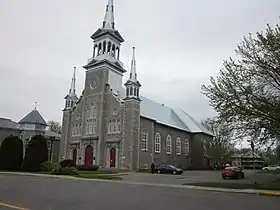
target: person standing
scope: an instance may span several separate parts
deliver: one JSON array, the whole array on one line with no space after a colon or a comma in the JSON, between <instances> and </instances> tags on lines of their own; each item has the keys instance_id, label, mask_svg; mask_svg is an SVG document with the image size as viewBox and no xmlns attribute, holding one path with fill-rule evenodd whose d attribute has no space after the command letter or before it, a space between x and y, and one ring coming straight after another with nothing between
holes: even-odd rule
<instances>
[{"instance_id":1,"label":"person standing","mask_svg":"<svg viewBox=\"0 0 280 210\"><path fill-rule=\"evenodd\" d=\"M153 170L155 170L155 166L153 162L151 165L151 172L153 175L155 171Z\"/></svg>"}]
</instances>

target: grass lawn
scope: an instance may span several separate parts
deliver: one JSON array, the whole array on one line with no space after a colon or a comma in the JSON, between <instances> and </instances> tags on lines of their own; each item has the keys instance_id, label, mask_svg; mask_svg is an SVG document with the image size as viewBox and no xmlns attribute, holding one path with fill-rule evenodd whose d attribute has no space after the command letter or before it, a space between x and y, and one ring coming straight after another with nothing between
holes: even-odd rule
<instances>
[{"instance_id":1,"label":"grass lawn","mask_svg":"<svg viewBox=\"0 0 280 210\"><path fill-rule=\"evenodd\" d=\"M78 173L85 174L117 174L117 172L115 171L108 171L110 170L106 171L96 171L82 170L78 170Z\"/></svg>"},{"instance_id":2,"label":"grass lawn","mask_svg":"<svg viewBox=\"0 0 280 210\"><path fill-rule=\"evenodd\" d=\"M122 180L122 177L118 176L117 176L117 172L113 171L85 171L79 170L78 175L74 176L80 178L95 179L99 179L114 180ZM113 175L108 175L111 174ZM116 175L114 175L115 173Z\"/></svg>"},{"instance_id":3,"label":"grass lawn","mask_svg":"<svg viewBox=\"0 0 280 210\"><path fill-rule=\"evenodd\" d=\"M280 179L277 180L269 183L262 184L244 183L229 182L231 181L229 180L226 182L204 182L190 183L186 183L182 185L186 185L199 186L207 187L220 188L239 189L252 189L271 190L280 190Z\"/></svg>"}]
</instances>

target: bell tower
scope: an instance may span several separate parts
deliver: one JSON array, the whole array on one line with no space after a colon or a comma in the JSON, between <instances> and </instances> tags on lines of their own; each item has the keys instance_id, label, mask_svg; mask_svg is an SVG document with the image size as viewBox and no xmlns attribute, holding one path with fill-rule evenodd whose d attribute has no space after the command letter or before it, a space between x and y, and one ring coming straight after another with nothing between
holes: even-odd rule
<instances>
[{"instance_id":1,"label":"bell tower","mask_svg":"<svg viewBox=\"0 0 280 210\"><path fill-rule=\"evenodd\" d=\"M124 148L127 148L124 155L127 157L122 164L124 165L128 165L131 171L136 171L139 167L139 154L140 132L140 103L141 101L139 97L139 90L141 85L137 78L136 67L135 51L135 47L133 47L133 53L132 57L130 74L128 79L125 84L126 90L126 96L124 99L124 134L123 132L124 140Z\"/></svg>"}]
</instances>

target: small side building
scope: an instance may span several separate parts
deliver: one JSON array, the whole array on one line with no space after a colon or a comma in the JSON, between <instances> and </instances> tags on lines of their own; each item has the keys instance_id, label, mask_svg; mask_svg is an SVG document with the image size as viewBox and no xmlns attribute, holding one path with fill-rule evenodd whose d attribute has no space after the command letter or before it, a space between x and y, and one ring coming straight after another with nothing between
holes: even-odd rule
<instances>
[{"instance_id":1,"label":"small side building","mask_svg":"<svg viewBox=\"0 0 280 210\"><path fill-rule=\"evenodd\" d=\"M255 164L255 168L258 169L262 168L264 164L264 162L263 158L259 155L250 151L244 154L236 154L231 157L232 161L232 166L241 166L246 169L252 169L254 166Z\"/></svg>"},{"instance_id":2,"label":"small side building","mask_svg":"<svg viewBox=\"0 0 280 210\"><path fill-rule=\"evenodd\" d=\"M46 139L48 144L49 154L49 161L57 162L59 158L60 135L60 134L47 130L47 123L36 108L22 118L18 123L10 119L4 118L0 118L0 146L3 140L9 135L13 135L17 136L21 138L23 142L24 148L23 154L24 154L28 143L31 138L35 135L42 134Z\"/></svg>"}]
</instances>

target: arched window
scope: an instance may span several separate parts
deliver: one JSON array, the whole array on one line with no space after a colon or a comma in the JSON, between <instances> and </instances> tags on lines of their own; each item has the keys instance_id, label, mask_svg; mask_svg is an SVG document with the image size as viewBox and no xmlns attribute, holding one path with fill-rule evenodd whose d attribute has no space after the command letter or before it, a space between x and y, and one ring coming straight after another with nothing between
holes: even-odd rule
<instances>
[{"instance_id":1,"label":"arched window","mask_svg":"<svg viewBox=\"0 0 280 210\"><path fill-rule=\"evenodd\" d=\"M187 138L185 141L185 155L189 155L189 142Z\"/></svg>"},{"instance_id":2,"label":"arched window","mask_svg":"<svg viewBox=\"0 0 280 210\"><path fill-rule=\"evenodd\" d=\"M166 153L168 154L172 154L172 140L170 135L168 135L166 139Z\"/></svg>"},{"instance_id":3,"label":"arched window","mask_svg":"<svg viewBox=\"0 0 280 210\"><path fill-rule=\"evenodd\" d=\"M112 133L112 121L110 119L108 126L108 133Z\"/></svg>"},{"instance_id":4,"label":"arched window","mask_svg":"<svg viewBox=\"0 0 280 210\"><path fill-rule=\"evenodd\" d=\"M144 151L148 151L148 133L146 129L143 129L141 133L141 150Z\"/></svg>"},{"instance_id":5,"label":"arched window","mask_svg":"<svg viewBox=\"0 0 280 210\"><path fill-rule=\"evenodd\" d=\"M178 137L176 140L176 153L177 155L181 155L181 139Z\"/></svg>"},{"instance_id":6,"label":"arched window","mask_svg":"<svg viewBox=\"0 0 280 210\"><path fill-rule=\"evenodd\" d=\"M160 153L161 151L161 137L159 133L156 133L155 138L155 151L156 153Z\"/></svg>"},{"instance_id":7,"label":"arched window","mask_svg":"<svg viewBox=\"0 0 280 210\"><path fill-rule=\"evenodd\" d=\"M96 125L96 119L94 119L93 122L93 133L96 133L96 127L97 123Z\"/></svg>"},{"instance_id":8,"label":"arched window","mask_svg":"<svg viewBox=\"0 0 280 210\"><path fill-rule=\"evenodd\" d=\"M115 120L112 122L113 126L113 133L116 133L117 129L117 124Z\"/></svg>"},{"instance_id":9,"label":"arched window","mask_svg":"<svg viewBox=\"0 0 280 210\"><path fill-rule=\"evenodd\" d=\"M91 120L87 123L89 123L89 134L92 134L93 132L93 121Z\"/></svg>"},{"instance_id":10,"label":"arched window","mask_svg":"<svg viewBox=\"0 0 280 210\"><path fill-rule=\"evenodd\" d=\"M117 132L119 133L121 131L121 127L120 120L118 120L117 123Z\"/></svg>"}]
</instances>

